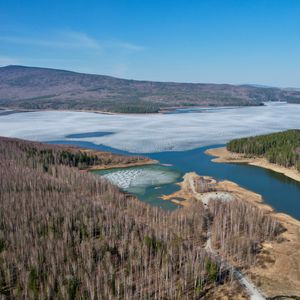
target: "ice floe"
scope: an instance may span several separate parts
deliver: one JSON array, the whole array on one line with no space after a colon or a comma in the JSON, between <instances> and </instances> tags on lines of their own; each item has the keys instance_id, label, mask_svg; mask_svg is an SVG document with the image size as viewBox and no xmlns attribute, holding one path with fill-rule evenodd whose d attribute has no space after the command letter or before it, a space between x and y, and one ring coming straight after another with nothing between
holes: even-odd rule
<instances>
[{"instance_id":1,"label":"ice floe","mask_svg":"<svg viewBox=\"0 0 300 300\"><path fill-rule=\"evenodd\" d=\"M112 183L124 190L131 192L139 193L144 191L146 187L166 184L174 182L177 180L180 174L177 172L167 168L159 166L148 166L146 167L140 167L124 169L110 170L105 173L102 176Z\"/></svg>"}]
</instances>

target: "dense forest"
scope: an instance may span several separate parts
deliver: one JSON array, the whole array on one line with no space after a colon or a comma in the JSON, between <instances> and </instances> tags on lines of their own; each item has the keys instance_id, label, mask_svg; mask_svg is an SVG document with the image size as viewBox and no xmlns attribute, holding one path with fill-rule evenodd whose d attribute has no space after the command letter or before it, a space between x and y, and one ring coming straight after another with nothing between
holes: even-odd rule
<instances>
[{"instance_id":1,"label":"dense forest","mask_svg":"<svg viewBox=\"0 0 300 300\"><path fill-rule=\"evenodd\" d=\"M212 236L213 244L220 253L230 259L236 259L241 266L253 264L261 242L268 239L276 239L281 229L280 224L270 216L258 211L252 206L242 205L238 202L226 203L215 201L209 206L209 214L201 202L196 202L190 207L169 212L148 205L129 195L123 193L106 181L92 174L80 171L73 166L81 166L74 157L75 149L5 138L0 138L0 299L180 299L216 299L221 287L226 287L227 296L233 299L240 289L231 272L217 255L204 250L207 238L208 218L212 223Z\"/></svg>"},{"instance_id":2,"label":"dense forest","mask_svg":"<svg viewBox=\"0 0 300 300\"><path fill-rule=\"evenodd\" d=\"M261 156L266 157L269 162L278 164L287 167L295 167L300 172L300 130L287 130L287 131L264 135L245 138L231 140L227 145L227 149L230 151L244 154L249 157L256 156Z\"/></svg>"}]
</instances>

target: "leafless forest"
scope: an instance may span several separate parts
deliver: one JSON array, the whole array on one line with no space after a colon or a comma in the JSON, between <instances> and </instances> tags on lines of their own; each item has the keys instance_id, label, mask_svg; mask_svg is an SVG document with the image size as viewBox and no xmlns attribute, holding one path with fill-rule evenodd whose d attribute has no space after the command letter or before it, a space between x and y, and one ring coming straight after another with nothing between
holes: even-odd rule
<instances>
[{"instance_id":1,"label":"leafless forest","mask_svg":"<svg viewBox=\"0 0 300 300\"><path fill-rule=\"evenodd\" d=\"M231 275L223 271L218 261L203 249L206 241L207 227L207 213L201 203L170 213L148 205L131 196L123 194L115 187L91 174L77 170L78 164L74 163L77 150L10 139L0 138L0 299L196 299L200 299L224 282L228 285ZM280 225L268 216L249 205L242 205L238 202L222 203L212 202L209 208L209 216L212 222L212 240L217 249L229 257L236 257L240 264L250 264L255 262L255 256L263 239L275 239L281 229ZM115 160L112 154L110 163Z\"/></svg>"},{"instance_id":2,"label":"leafless forest","mask_svg":"<svg viewBox=\"0 0 300 300\"><path fill-rule=\"evenodd\" d=\"M25 160L28 167L41 170L39 171L48 171L48 167L54 165L62 165L71 167L75 167L79 169L86 169L95 166L105 166L103 167L113 166L119 164L124 164L124 165L143 161L148 163L149 159L147 157L137 156L129 156L114 154L107 152L84 149L70 146L58 145L51 145L35 142L35 143L27 141L0 137L1 156L7 157L23 165Z\"/></svg>"},{"instance_id":3,"label":"leafless forest","mask_svg":"<svg viewBox=\"0 0 300 300\"><path fill-rule=\"evenodd\" d=\"M256 263L256 256L259 252L263 241L276 239L284 230L284 229L276 219L269 215L268 215L262 210L246 202L242 202L235 200L227 202L210 201L209 206L209 214L212 221L212 239L215 249L218 249L220 254L230 259L234 260L237 265L246 267Z\"/></svg>"}]
</instances>

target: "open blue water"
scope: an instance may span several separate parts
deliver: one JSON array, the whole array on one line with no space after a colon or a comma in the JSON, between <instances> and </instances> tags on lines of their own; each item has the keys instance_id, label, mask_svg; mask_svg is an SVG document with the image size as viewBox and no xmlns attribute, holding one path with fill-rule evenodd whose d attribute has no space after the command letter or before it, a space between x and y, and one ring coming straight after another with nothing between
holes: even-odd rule
<instances>
[{"instance_id":1,"label":"open blue water","mask_svg":"<svg viewBox=\"0 0 300 300\"><path fill-rule=\"evenodd\" d=\"M243 187L253 191L262 195L265 203L271 205L276 211L286 213L300 220L300 183L281 174L261 168L244 164L236 164L214 163L211 161L212 157L205 154L205 150L210 148L222 146L222 145L203 147L196 149L186 151L151 153L147 153L141 154L157 160L162 164L171 164L170 168L179 173L183 176L186 172L190 172L194 171L200 175L205 175L212 176L220 181L226 179L233 181ZM142 195L136 194L140 199L154 205L159 205L166 209L173 209L178 206L160 199L161 194L170 194L179 188L173 183L160 186L149 186ZM120 154L135 154L104 146L86 142L76 141L54 141L53 143L68 144L75 145L87 148L109 151Z\"/></svg>"},{"instance_id":2,"label":"open blue water","mask_svg":"<svg viewBox=\"0 0 300 300\"><path fill-rule=\"evenodd\" d=\"M113 132L88 132L86 133L70 134L65 136L65 138L69 138L71 139L76 138L74 139L79 138L83 138L96 137L100 137L108 135L113 134Z\"/></svg>"},{"instance_id":3,"label":"open blue water","mask_svg":"<svg viewBox=\"0 0 300 300\"><path fill-rule=\"evenodd\" d=\"M220 181L225 179L233 181L243 187L253 191L262 195L264 202L272 206L277 211L286 213L300 220L300 184L296 181L289 178L283 175L270 170L244 164L235 164L215 163L211 161L212 157L205 154L204 151L212 147L210 146L188 151L172 152L165 152L154 154L150 154L149 156L160 161L162 163L172 164L183 173L194 171L198 174L212 176Z\"/></svg>"}]
</instances>

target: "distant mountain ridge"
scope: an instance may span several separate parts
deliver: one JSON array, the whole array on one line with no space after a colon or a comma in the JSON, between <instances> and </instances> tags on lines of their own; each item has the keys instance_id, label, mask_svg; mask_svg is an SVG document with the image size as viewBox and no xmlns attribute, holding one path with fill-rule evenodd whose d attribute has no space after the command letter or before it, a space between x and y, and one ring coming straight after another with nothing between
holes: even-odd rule
<instances>
[{"instance_id":1,"label":"distant mountain ridge","mask_svg":"<svg viewBox=\"0 0 300 300\"><path fill-rule=\"evenodd\" d=\"M143 81L123 79L102 75L86 74L69 71L34 67L16 66L12 65L0 68L0 106L21 109L52 109L83 110L94 110L111 112L140 113L156 112L173 107L204 106L229 106L236 105L240 106L259 105L265 101L284 101L296 103L300 103L300 91L246 85L187 83Z\"/></svg>"}]
</instances>

